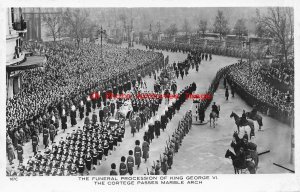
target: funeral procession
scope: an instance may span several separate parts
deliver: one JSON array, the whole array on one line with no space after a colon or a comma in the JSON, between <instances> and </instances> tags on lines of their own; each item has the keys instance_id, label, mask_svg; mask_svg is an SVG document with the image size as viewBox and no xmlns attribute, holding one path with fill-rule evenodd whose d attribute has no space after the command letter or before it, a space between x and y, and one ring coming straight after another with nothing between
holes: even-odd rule
<instances>
[{"instance_id":1,"label":"funeral procession","mask_svg":"<svg viewBox=\"0 0 300 192\"><path fill-rule=\"evenodd\" d=\"M6 176L22 177L31 176L65 176L164 175L235 174L262 174L295 173L294 138L294 7L252 7L136 8L130 8L6 7L6 14L6 168Z\"/></svg>"}]
</instances>

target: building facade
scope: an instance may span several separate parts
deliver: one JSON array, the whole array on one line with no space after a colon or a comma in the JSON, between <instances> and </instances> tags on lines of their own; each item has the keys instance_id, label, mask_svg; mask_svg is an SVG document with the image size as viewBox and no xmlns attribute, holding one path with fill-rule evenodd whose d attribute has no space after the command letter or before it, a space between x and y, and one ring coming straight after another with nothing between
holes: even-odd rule
<instances>
[{"instance_id":1,"label":"building facade","mask_svg":"<svg viewBox=\"0 0 300 192\"><path fill-rule=\"evenodd\" d=\"M40 65L44 62L44 56L39 56L27 57L28 53L23 50L23 42L27 32L27 23L24 19L23 15L22 8L7 8L7 12L6 35L6 83L7 99L12 97L19 92L22 86L22 76L20 72L23 70L30 69Z\"/></svg>"}]
</instances>

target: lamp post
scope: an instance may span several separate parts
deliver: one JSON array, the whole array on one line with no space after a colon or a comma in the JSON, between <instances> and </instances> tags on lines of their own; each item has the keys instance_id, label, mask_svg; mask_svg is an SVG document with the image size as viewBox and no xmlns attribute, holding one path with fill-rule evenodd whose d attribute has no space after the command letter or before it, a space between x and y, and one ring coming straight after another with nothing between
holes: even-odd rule
<instances>
[{"instance_id":1,"label":"lamp post","mask_svg":"<svg viewBox=\"0 0 300 192\"><path fill-rule=\"evenodd\" d=\"M100 30L98 30L98 36L100 33L101 47L101 59L103 63L103 59L102 48L102 44L103 34L106 34L106 29L105 31L102 27L102 24Z\"/></svg>"}]
</instances>

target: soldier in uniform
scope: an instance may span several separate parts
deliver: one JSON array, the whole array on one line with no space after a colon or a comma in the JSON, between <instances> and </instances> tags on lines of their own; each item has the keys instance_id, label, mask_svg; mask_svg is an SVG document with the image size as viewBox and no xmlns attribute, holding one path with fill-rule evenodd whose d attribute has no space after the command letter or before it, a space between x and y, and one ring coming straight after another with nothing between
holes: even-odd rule
<instances>
[{"instance_id":1,"label":"soldier in uniform","mask_svg":"<svg viewBox=\"0 0 300 192\"><path fill-rule=\"evenodd\" d=\"M51 143L53 143L55 138L56 130L55 125L54 127L53 122L51 119L51 122L49 126L49 130Z\"/></svg>"},{"instance_id":2,"label":"soldier in uniform","mask_svg":"<svg viewBox=\"0 0 300 192\"><path fill-rule=\"evenodd\" d=\"M161 135L160 134L161 124L158 116L157 116L154 124L155 128L155 134L157 138Z\"/></svg>"},{"instance_id":3,"label":"soldier in uniform","mask_svg":"<svg viewBox=\"0 0 300 192\"><path fill-rule=\"evenodd\" d=\"M133 157L132 154L133 156L133 151L131 150L129 150L129 156L127 158L127 165L128 173L131 175L133 175L134 159Z\"/></svg>"},{"instance_id":4,"label":"soldier in uniform","mask_svg":"<svg viewBox=\"0 0 300 192\"><path fill-rule=\"evenodd\" d=\"M89 114L91 111L91 101L90 96L87 96L86 103L86 116L89 116Z\"/></svg>"},{"instance_id":5,"label":"soldier in uniform","mask_svg":"<svg viewBox=\"0 0 300 192\"><path fill-rule=\"evenodd\" d=\"M84 104L82 100L81 99L79 107L80 119L82 120L84 117Z\"/></svg>"},{"instance_id":6,"label":"soldier in uniform","mask_svg":"<svg viewBox=\"0 0 300 192\"><path fill-rule=\"evenodd\" d=\"M129 122L129 123L131 127L131 132L133 136L134 136L134 135L136 131L136 120L133 118L131 118Z\"/></svg>"},{"instance_id":7,"label":"soldier in uniform","mask_svg":"<svg viewBox=\"0 0 300 192\"><path fill-rule=\"evenodd\" d=\"M88 152L86 158L85 157L85 162L87 170L87 174L88 176L91 170L92 158L90 152Z\"/></svg>"},{"instance_id":8,"label":"soldier in uniform","mask_svg":"<svg viewBox=\"0 0 300 192\"><path fill-rule=\"evenodd\" d=\"M218 107L215 102L214 102L212 106L212 111L216 113L218 118L219 118L219 111Z\"/></svg>"},{"instance_id":9,"label":"soldier in uniform","mask_svg":"<svg viewBox=\"0 0 300 192\"><path fill-rule=\"evenodd\" d=\"M142 149L143 155L142 153L143 160L144 158L146 163L147 161L147 160L149 157L149 145L150 145L148 141L147 140L147 136L145 136L143 137L144 141L142 145Z\"/></svg>"},{"instance_id":10,"label":"soldier in uniform","mask_svg":"<svg viewBox=\"0 0 300 192\"><path fill-rule=\"evenodd\" d=\"M43 133L43 143L45 147L45 149L48 147L49 143L49 129L48 128L44 128Z\"/></svg>"},{"instance_id":11,"label":"soldier in uniform","mask_svg":"<svg viewBox=\"0 0 300 192\"><path fill-rule=\"evenodd\" d=\"M95 112L93 112L92 118L92 122L94 126L97 122L97 114L96 116Z\"/></svg>"},{"instance_id":12,"label":"soldier in uniform","mask_svg":"<svg viewBox=\"0 0 300 192\"><path fill-rule=\"evenodd\" d=\"M161 169L164 175L167 175L168 167L168 163L167 165L168 159L167 155L168 154L164 153L164 156L161 162Z\"/></svg>"},{"instance_id":13,"label":"soldier in uniform","mask_svg":"<svg viewBox=\"0 0 300 192\"><path fill-rule=\"evenodd\" d=\"M161 167L160 162L158 159L155 166L155 175L160 175L160 171Z\"/></svg>"},{"instance_id":14,"label":"soldier in uniform","mask_svg":"<svg viewBox=\"0 0 300 192\"><path fill-rule=\"evenodd\" d=\"M119 166L119 174L122 175L126 175L127 173L127 167L125 163L126 159L123 155L121 158L121 162Z\"/></svg>"},{"instance_id":15,"label":"soldier in uniform","mask_svg":"<svg viewBox=\"0 0 300 192\"><path fill-rule=\"evenodd\" d=\"M97 169L96 168L97 163L98 159L98 152L96 148L93 148L92 157L93 166L93 170Z\"/></svg>"},{"instance_id":16,"label":"soldier in uniform","mask_svg":"<svg viewBox=\"0 0 300 192\"><path fill-rule=\"evenodd\" d=\"M168 122L167 117L165 114L165 112L163 112L161 116L161 127L163 131L166 129L166 126Z\"/></svg>"},{"instance_id":17,"label":"soldier in uniform","mask_svg":"<svg viewBox=\"0 0 300 192\"><path fill-rule=\"evenodd\" d=\"M72 127L77 124L76 117L76 107L73 105L72 104L71 111L71 115L70 113L71 121L71 125Z\"/></svg>"},{"instance_id":18,"label":"soldier in uniform","mask_svg":"<svg viewBox=\"0 0 300 192\"><path fill-rule=\"evenodd\" d=\"M109 147L107 138L106 140L105 138L103 147L104 151L105 159L106 161L106 157L108 156Z\"/></svg>"},{"instance_id":19,"label":"soldier in uniform","mask_svg":"<svg viewBox=\"0 0 300 192\"><path fill-rule=\"evenodd\" d=\"M39 141L39 138L35 133L32 137L32 148L34 155L36 155Z\"/></svg>"},{"instance_id":20,"label":"soldier in uniform","mask_svg":"<svg viewBox=\"0 0 300 192\"><path fill-rule=\"evenodd\" d=\"M114 175L118 175L116 171L116 164L114 163L111 164L111 168L112 170L110 172L110 176Z\"/></svg>"},{"instance_id":21,"label":"soldier in uniform","mask_svg":"<svg viewBox=\"0 0 300 192\"><path fill-rule=\"evenodd\" d=\"M135 161L135 165L137 165L137 168L138 170L141 162L141 149L139 145L140 145L140 141L138 140L136 140L135 143L136 147L135 145L134 151Z\"/></svg>"},{"instance_id":22,"label":"soldier in uniform","mask_svg":"<svg viewBox=\"0 0 300 192\"><path fill-rule=\"evenodd\" d=\"M151 166L152 170L151 168L150 175L155 175L155 166Z\"/></svg>"},{"instance_id":23,"label":"soldier in uniform","mask_svg":"<svg viewBox=\"0 0 300 192\"><path fill-rule=\"evenodd\" d=\"M110 106L110 110L112 111L110 111L113 117L115 114L115 109L116 107L114 102L111 102Z\"/></svg>"},{"instance_id":24,"label":"soldier in uniform","mask_svg":"<svg viewBox=\"0 0 300 192\"><path fill-rule=\"evenodd\" d=\"M228 87L226 87L225 92L226 101L228 101L229 94L228 89Z\"/></svg>"},{"instance_id":25,"label":"soldier in uniform","mask_svg":"<svg viewBox=\"0 0 300 192\"><path fill-rule=\"evenodd\" d=\"M99 116L100 124L103 125L104 113L102 106L99 111Z\"/></svg>"},{"instance_id":26,"label":"soldier in uniform","mask_svg":"<svg viewBox=\"0 0 300 192\"><path fill-rule=\"evenodd\" d=\"M151 143L154 138L155 127L154 124L153 119L151 119L148 126L148 135L150 142L151 140Z\"/></svg>"},{"instance_id":27,"label":"soldier in uniform","mask_svg":"<svg viewBox=\"0 0 300 192\"><path fill-rule=\"evenodd\" d=\"M65 111L63 108L61 120L62 128L64 131L63 131L64 133L66 128L67 130L67 117L65 113Z\"/></svg>"},{"instance_id":28,"label":"soldier in uniform","mask_svg":"<svg viewBox=\"0 0 300 192\"><path fill-rule=\"evenodd\" d=\"M137 116L135 120L136 122L136 127L138 133L141 127L141 118L138 113Z\"/></svg>"},{"instance_id":29,"label":"soldier in uniform","mask_svg":"<svg viewBox=\"0 0 300 192\"><path fill-rule=\"evenodd\" d=\"M240 121L241 125L243 125L247 123L247 120L245 110L243 110L243 113Z\"/></svg>"},{"instance_id":30,"label":"soldier in uniform","mask_svg":"<svg viewBox=\"0 0 300 192\"><path fill-rule=\"evenodd\" d=\"M235 89L234 84L231 84L231 94L234 99Z\"/></svg>"}]
</instances>

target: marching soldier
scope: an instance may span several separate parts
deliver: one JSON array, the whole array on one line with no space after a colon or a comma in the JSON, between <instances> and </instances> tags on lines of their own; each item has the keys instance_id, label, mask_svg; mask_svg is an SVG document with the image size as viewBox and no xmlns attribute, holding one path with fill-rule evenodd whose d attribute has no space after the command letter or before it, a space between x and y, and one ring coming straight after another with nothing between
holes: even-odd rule
<instances>
[{"instance_id":1,"label":"marching soldier","mask_svg":"<svg viewBox=\"0 0 300 192\"><path fill-rule=\"evenodd\" d=\"M45 147L45 149L48 147L49 143L49 129L48 128L44 128L43 133L43 143Z\"/></svg>"},{"instance_id":2,"label":"marching soldier","mask_svg":"<svg viewBox=\"0 0 300 192\"><path fill-rule=\"evenodd\" d=\"M165 114L165 112L163 112L161 116L161 127L163 131L166 129L166 126L168 122L167 117Z\"/></svg>"},{"instance_id":3,"label":"marching soldier","mask_svg":"<svg viewBox=\"0 0 300 192\"><path fill-rule=\"evenodd\" d=\"M121 162L119 166L119 174L122 175L126 175L127 173L127 167L125 163L126 159L123 155L121 158Z\"/></svg>"},{"instance_id":4,"label":"marching soldier","mask_svg":"<svg viewBox=\"0 0 300 192\"><path fill-rule=\"evenodd\" d=\"M164 153L164 156L161 163L161 169L164 175L167 175L168 167L168 163L167 165L168 159L167 155L168 154Z\"/></svg>"},{"instance_id":5,"label":"marching soldier","mask_svg":"<svg viewBox=\"0 0 300 192\"><path fill-rule=\"evenodd\" d=\"M89 116L89 114L91 111L91 99L89 95L88 94L86 101L86 116Z\"/></svg>"},{"instance_id":6,"label":"marching soldier","mask_svg":"<svg viewBox=\"0 0 300 192\"><path fill-rule=\"evenodd\" d=\"M150 145L148 141L147 140L147 136L145 136L143 137L144 141L142 145L142 149L143 155L142 153L143 160L144 158L146 163L147 161L147 160L149 157L149 145Z\"/></svg>"},{"instance_id":7,"label":"marching soldier","mask_svg":"<svg viewBox=\"0 0 300 192\"><path fill-rule=\"evenodd\" d=\"M65 111L63 108L61 120L62 128L64 131L63 131L64 133L66 128L67 130L67 117L65 113Z\"/></svg>"},{"instance_id":8,"label":"marching soldier","mask_svg":"<svg viewBox=\"0 0 300 192\"><path fill-rule=\"evenodd\" d=\"M150 142L151 140L151 143L154 138L155 127L154 124L152 117L151 119L148 126L148 135Z\"/></svg>"},{"instance_id":9,"label":"marching soldier","mask_svg":"<svg viewBox=\"0 0 300 192\"><path fill-rule=\"evenodd\" d=\"M100 124L103 125L104 114L103 107L101 107L99 111L99 116Z\"/></svg>"},{"instance_id":10,"label":"marching soldier","mask_svg":"<svg viewBox=\"0 0 300 192\"><path fill-rule=\"evenodd\" d=\"M51 119L51 122L49 126L49 130L51 143L53 143L55 138L56 129L54 125L53 126L53 122Z\"/></svg>"},{"instance_id":11,"label":"marching soldier","mask_svg":"<svg viewBox=\"0 0 300 192\"><path fill-rule=\"evenodd\" d=\"M72 127L77 124L76 117L76 109L75 105L72 105L71 110L71 115L70 113L71 121L71 125Z\"/></svg>"},{"instance_id":12,"label":"marching soldier","mask_svg":"<svg viewBox=\"0 0 300 192\"><path fill-rule=\"evenodd\" d=\"M39 137L35 134L32 136L32 149L35 156L37 154L37 150L39 141Z\"/></svg>"},{"instance_id":13,"label":"marching soldier","mask_svg":"<svg viewBox=\"0 0 300 192\"><path fill-rule=\"evenodd\" d=\"M136 127L138 133L141 127L141 117L138 115L140 114L138 114L135 120L136 122Z\"/></svg>"},{"instance_id":14,"label":"marching soldier","mask_svg":"<svg viewBox=\"0 0 300 192\"><path fill-rule=\"evenodd\" d=\"M139 145L140 145L140 141L138 140L136 140L135 143L136 147L135 145L134 151L135 161L135 165L137 165L137 168L138 170L141 162L141 149Z\"/></svg>"},{"instance_id":15,"label":"marching soldier","mask_svg":"<svg viewBox=\"0 0 300 192\"><path fill-rule=\"evenodd\" d=\"M131 175L133 175L134 159L133 156L132 158L133 152L132 150L129 150L129 156L127 158L127 165L128 173Z\"/></svg>"},{"instance_id":16,"label":"marching soldier","mask_svg":"<svg viewBox=\"0 0 300 192\"><path fill-rule=\"evenodd\" d=\"M93 151L92 155L93 169L94 171L96 168L96 167L98 159L98 152L96 148L94 148Z\"/></svg>"},{"instance_id":17,"label":"marching soldier","mask_svg":"<svg viewBox=\"0 0 300 192\"><path fill-rule=\"evenodd\" d=\"M92 118L92 122L94 126L97 122L97 114L96 116L95 112L93 112Z\"/></svg>"},{"instance_id":18,"label":"marching soldier","mask_svg":"<svg viewBox=\"0 0 300 192\"><path fill-rule=\"evenodd\" d=\"M129 123L131 127L131 132L134 138L134 135L136 131L136 124L137 124L135 119L133 118L131 118L129 122Z\"/></svg>"},{"instance_id":19,"label":"marching soldier","mask_svg":"<svg viewBox=\"0 0 300 192\"><path fill-rule=\"evenodd\" d=\"M82 100L81 99L79 107L80 119L82 120L84 117L84 104Z\"/></svg>"},{"instance_id":20,"label":"marching soldier","mask_svg":"<svg viewBox=\"0 0 300 192\"><path fill-rule=\"evenodd\" d=\"M90 152L88 152L86 158L85 157L85 162L87 170L87 175L89 175L91 170L92 158Z\"/></svg>"},{"instance_id":21,"label":"marching soldier","mask_svg":"<svg viewBox=\"0 0 300 192\"><path fill-rule=\"evenodd\" d=\"M112 170L110 172L110 176L114 175L118 175L116 171L116 164L114 163L111 164L111 168Z\"/></svg>"},{"instance_id":22,"label":"marching soldier","mask_svg":"<svg viewBox=\"0 0 300 192\"><path fill-rule=\"evenodd\" d=\"M155 175L160 175L160 168L161 170L160 162L158 159L157 162L155 166Z\"/></svg>"},{"instance_id":23,"label":"marching soldier","mask_svg":"<svg viewBox=\"0 0 300 192\"><path fill-rule=\"evenodd\" d=\"M156 118L155 124L154 122L155 126L154 124L155 128L155 134L157 138L160 136L160 131L161 125L158 115Z\"/></svg>"}]
</instances>

